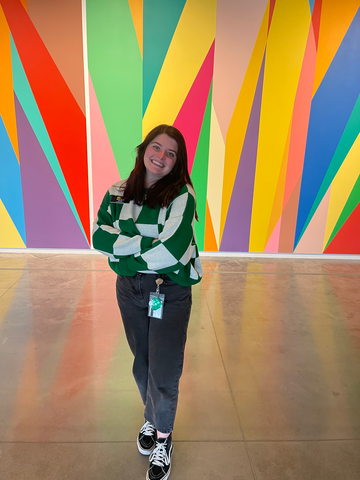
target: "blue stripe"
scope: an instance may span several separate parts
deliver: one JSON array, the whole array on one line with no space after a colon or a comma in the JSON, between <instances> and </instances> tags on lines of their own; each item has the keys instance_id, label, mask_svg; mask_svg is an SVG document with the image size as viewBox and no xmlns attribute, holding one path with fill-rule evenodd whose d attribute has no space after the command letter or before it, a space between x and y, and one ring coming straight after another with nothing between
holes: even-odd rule
<instances>
[{"instance_id":1,"label":"blue stripe","mask_svg":"<svg viewBox=\"0 0 360 480\"><path fill-rule=\"evenodd\" d=\"M23 201L21 179L20 166L10 140L1 115L0 116L0 197L3 203L23 241L26 245L25 219L24 218Z\"/></svg>"},{"instance_id":2,"label":"blue stripe","mask_svg":"<svg viewBox=\"0 0 360 480\"><path fill-rule=\"evenodd\" d=\"M342 42L319 88L314 97L311 108L308 133L300 195L294 249L304 232L311 217L310 212L338 145L351 115L360 92L360 9L359 9Z\"/></svg>"}]
</instances>

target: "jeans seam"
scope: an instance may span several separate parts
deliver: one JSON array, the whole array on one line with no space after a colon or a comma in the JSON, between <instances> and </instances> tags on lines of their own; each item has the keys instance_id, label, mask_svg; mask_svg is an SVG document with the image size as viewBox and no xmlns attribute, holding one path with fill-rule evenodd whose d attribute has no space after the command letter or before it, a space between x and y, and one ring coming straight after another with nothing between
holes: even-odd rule
<instances>
[{"instance_id":1,"label":"jeans seam","mask_svg":"<svg viewBox=\"0 0 360 480\"><path fill-rule=\"evenodd\" d=\"M189 314L185 327L183 335L183 338L181 352L181 360L179 365L174 388L173 393L175 397L172 403L172 407L171 411L172 417L173 419L176 411L176 409L178 396L179 392L178 390L180 377L183 370L184 362L184 357L185 347L187 335L187 330L190 317L190 315ZM173 425L173 421L170 427L171 431L173 430Z\"/></svg>"}]
</instances>

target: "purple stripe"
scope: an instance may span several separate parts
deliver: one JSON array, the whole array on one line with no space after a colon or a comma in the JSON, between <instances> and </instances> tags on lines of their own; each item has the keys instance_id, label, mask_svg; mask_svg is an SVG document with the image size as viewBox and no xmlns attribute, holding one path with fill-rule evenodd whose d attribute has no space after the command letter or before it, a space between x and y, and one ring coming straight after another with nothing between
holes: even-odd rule
<instances>
[{"instance_id":1,"label":"purple stripe","mask_svg":"<svg viewBox=\"0 0 360 480\"><path fill-rule=\"evenodd\" d=\"M15 106L18 134L21 176L22 181L27 248L90 248L57 181L44 153L15 94Z\"/></svg>"},{"instance_id":2,"label":"purple stripe","mask_svg":"<svg viewBox=\"0 0 360 480\"><path fill-rule=\"evenodd\" d=\"M264 54L249 120L235 181L227 216L220 248L220 251L231 251L248 252L252 210L254 184L256 165L259 126L260 118L265 58Z\"/></svg>"}]
</instances>

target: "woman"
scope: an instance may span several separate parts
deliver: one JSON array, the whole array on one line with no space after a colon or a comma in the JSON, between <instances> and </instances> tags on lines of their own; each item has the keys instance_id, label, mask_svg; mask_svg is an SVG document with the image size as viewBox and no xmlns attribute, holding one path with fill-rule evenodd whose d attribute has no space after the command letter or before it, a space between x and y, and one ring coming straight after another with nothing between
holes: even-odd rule
<instances>
[{"instance_id":1,"label":"woman","mask_svg":"<svg viewBox=\"0 0 360 480\"><path fill-rule=\"evenodd\" d=\"M150 459L146 480L166 480L170 474L172 450L172 433L177 404L179 380L182 372L185 342L191 307L191 286L201 281L202 271L194 231L194 222L196 215L195 196L187 165L187 153L184 139L180 131L171 126L161 125L152 130L138 147L135 166L128 179L114 184L105 195L94 225L93 238L94 248L109 256L109 265L117 274L116 288L117 298L129 346L134 355L133 374L138 386L145 408L145 423L140 430L137 440L138 450Z\"/></svg>"}]
</instances>

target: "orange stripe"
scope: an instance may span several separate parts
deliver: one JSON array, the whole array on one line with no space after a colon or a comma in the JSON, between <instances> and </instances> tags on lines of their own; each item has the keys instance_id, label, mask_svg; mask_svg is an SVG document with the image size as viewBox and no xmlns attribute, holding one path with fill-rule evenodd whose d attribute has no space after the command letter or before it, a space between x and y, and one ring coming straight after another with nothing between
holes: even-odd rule
<instances>
[{"instance_id":1,"label":"orange stripe","mask_svg":"<svg viewBox=\"0 0 360 480\"><path fill-rule=\"evenodd\" d=\"M139 46L142 59L143 57L143 0L128 0L136 34Z\"/></svg>"},{"instance_id":2,"label":"orange stripe","mask_svg":"<svg viewBox=\"0 0 360 480\"><path fill-rule=\"evenodd\" d=\"M65 1L64 2L58 1L30 0L28 7L28 14L42 40L82 111L85 115L85 95L83 53L82 22L82 17L81 0Z\"/></svg>"},{"instance_id":3,"label":"orange stripe","mask_svg":"<svg viewBox=\"0 0 360 480\"><path fill-rule=\"evenodd\" d=\"M207 201L206 204L206 209L205 230L205 248L204 246L205 251L218 251L218 248L214 231L213 225L209 208L208 203Z\"/></svg>"},{"instance_id":4,"label":"orange stripe","mask_svg":"<svg viewBox=\"0 0 360 480\"><path fill-rule=\"evenodd\" d=\"M346 0L346 2L342 2L331 0L323 0L321 7L321 15L319 35L317 59L315 77L313 89L314 96L327 71L346 33L359 7L359 0Z\"/></svg>"},{"instance_id":5,"label":"orange stripe","mask_svg":"<svg viewBox=\"0 0 360 480\"><path fill-rule=\"evenodd\" d=\"M303 166L311 104L312 90L313 85L316 61L316 48L313 27L311 23L305 51L304 58L295 99L292 122L292 127L289 152L286 183L284 195L284 207L285 207L297 184L299 179L302 175Z\"/></svg>"},{"instance_id":6,"label":"orange stripe","mask_svg":"<svg viewBox=\"0 0 360 480\"><path fill-rule=\"evenodd\" d=\"M11 49L9 27L0 4L0 57L1 61L0 76L0 114L2 118L11 143L18 160L19 160L18 140L17 135L14 99L12 76Z\"/></svg>"}]
</instances>

